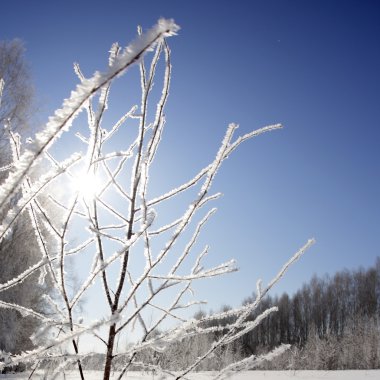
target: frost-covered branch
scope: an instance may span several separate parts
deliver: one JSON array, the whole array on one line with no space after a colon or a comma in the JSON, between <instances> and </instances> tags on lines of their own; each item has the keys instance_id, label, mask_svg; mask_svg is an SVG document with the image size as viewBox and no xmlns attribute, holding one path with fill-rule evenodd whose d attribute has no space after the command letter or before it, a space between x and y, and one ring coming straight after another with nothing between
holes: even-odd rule
<instances>
[{"instance_id":1,"label":"frost-covered branch","mask_svg":"<svg viewBox=\"0 0 380 380\"><path fill-rule=\"evenodd\" d=\"M25 175L27 175L33 165L49 145L51 145L60 135L63 131L68 129L75 118L89 99L100 89L116 77L124 73L129 67L140 59L153 46L163 38L173 35L179 30L178 26L171 20L167 20L161 19L158 24L135 40L124 52L114 59L114 60L105 73L96 72L91 79L85 80L71 93L70 98L66 99L61 109L57 110L54 116L50 118L43 131L37 134L32 146L23 154L18 163L14 172L10 174L0 189L0 209L2 209L13 193L19 186Z\"/></svg>"},{"instance_id":2,"label":"frost-covered branch","mask_svg":"<svg viewBox=\"0 0 380 380\"><path fill-rule=\"evenodd\" d=\"M231 364L227 366L217 374L214 378L214 380L219 380L229 378L232 374L237 372L250 370L254 368L259 366L262 362L266 361L270 361L286 352L290 347L290 345L283 344L268 353L258 356L252 355L244 359L237 362Z\"/></svg>"},{"instance_id":3,"label":"frost-covered branch","mask_svg":"<svg viewBox=\"0 0 380 380\"><path fill-rule=\"evenodd\" d=\"M39 271L41 283L46 272L54 285L54 293L45 297L53 313L51 317L15 303L0 301L0 308L10 308L41 321L43 326L38 336L39 346L32 351L9 357L0 367L24 361L44 361L64 359L55 369L55 374L76 362L82 380L85 375L79 337L85 334L92 334L105 345L104 380L109 380L116 357L123 357L123 366L119 379L134 365L155 370L178 379L183 378L216 352L236 344L243 336L259 326L267 317L276 311L276 307L268 308L251 320L266 295L297 259L314 243L312 239L296 253L264 289L258 281L256 299L249 304L195 320L189 317L191 307L205 303L196 298L193 285L198 279L209 279L236 271L235 260L209 266L203 262L210 250L208 245L199 251L198 243L216 209L209 206L222 195L213 191L213 183L224 161L243 143L252 138L281 128L280 123L264 127L234 138L238 126L232 122L228 127L212 162L207 163L190 179L171 190L165 187L166 176L170 175L159 159L159 148L166 123L165 107L169 96L172 68L171 54L166 38L175 34L179 27L171 20L162 20L145 34L139 27L137 39L125 49L116 44L112 45L106 70L102 73L98 72L87 78L78 63L73 66L80 83L37 135L22 148L20 138L9 132L13 161L1 167L0 172L8 174L0 189L0 208L1 214L0 239L5 239L23 213L28 214L41 257L37 262L0 286L0 293L19 285ZM112 121L107 112L112 102L112 85L134 62L139 65L141 94L139 106L130 105ZM173 345L181 345L199 337L206 338L204 350L192 361L173 371L157 361ZM69 131L76 117L84 109L87 114L87 131L81 126L80 132L71 132L83 149L83 154L70 151L71 146L65 146L65 154L70 158L56 159L52 145L59 144L62 131ZM228 362L216 378L222 378L234 371L250 368L285 351L284 345L267 355ZM95 311L105 316L101 320L84 324L80 309L87 296L91 298L96 291L96 297L102 297L107 310ZM140 333L139 340L121 352L118 343L137 327ZM164 191L156 191L152 172L158 168ZM192 202L180 200L185 192ZM177 325L162 330L173 320ZM72 276L73 268L80 268L76 276ZM0 98L4 83L0 80Z\"/></svg>"}]
</instances>

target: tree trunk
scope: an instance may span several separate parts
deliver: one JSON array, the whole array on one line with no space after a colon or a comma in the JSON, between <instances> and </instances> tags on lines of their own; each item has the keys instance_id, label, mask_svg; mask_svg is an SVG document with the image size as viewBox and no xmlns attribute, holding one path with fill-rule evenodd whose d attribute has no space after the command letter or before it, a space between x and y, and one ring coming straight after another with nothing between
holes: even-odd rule
<instances>
[{"instance_id":1,"label":"tree trunk","mask_svg":"<svg viewBox=\"0 0 380 380\"><path fill-rule=\"evenodd\" d=\"M84 380L84 375L82 365L80 360L78 358L77 362L80 375L81 379L82 380ZM77 344L75 340L72 341L74 347L75 353L78 354L79 352Z\"/></svg>"},{"instance_id":2,"label":"tree trunk","mask_svg":"<svg viewBox=\"0 0 380 380\"><path fill-rule=\"evenodd\" d=\"M110 378L112 366L113 354L113 350L116 332L116 324L112 324L110 327L109 332L107 346L107 353L105 361L104 372L103 380L109 380Z\"/></svg>"}]
</instances>

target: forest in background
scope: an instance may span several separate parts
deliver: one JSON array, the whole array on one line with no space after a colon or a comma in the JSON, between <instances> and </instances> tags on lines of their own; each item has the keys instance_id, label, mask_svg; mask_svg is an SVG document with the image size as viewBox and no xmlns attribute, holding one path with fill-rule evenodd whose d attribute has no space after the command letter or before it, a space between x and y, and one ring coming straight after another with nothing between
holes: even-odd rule
<instances>
[{"instance_id":1,"label":"forest in background","mask_svg":"<svg viewBox=\"0 0 380 380\"><path fill-rule=\"evenodd\" d=\"M236 356L258 355L268 351L281 344L289 344L293 347L280 357L270 362L263 362L262 369L313 369L326 370L349 369L380 369L380 257L373 265L367 269L345 270L337 272L334 276L315 276L292 296L284 293L280 296L267 296L251 319L252 320L265 309L278 305L278 312L271 314L255 329L242 337L232 345L219 352L211 367L216 366L218 362L230 361ZM182 355L183 359L196 353L196 347L202 347L202 342L188 341L174 349L177 358ZM228 324L228 318L218 321L219 325ZM254 294L242 303L248 303L257 296ZM195 317L201 318L205 315L200 311ZM229 305L222 308L228 313Z\"/></svg>"}]
</instances>

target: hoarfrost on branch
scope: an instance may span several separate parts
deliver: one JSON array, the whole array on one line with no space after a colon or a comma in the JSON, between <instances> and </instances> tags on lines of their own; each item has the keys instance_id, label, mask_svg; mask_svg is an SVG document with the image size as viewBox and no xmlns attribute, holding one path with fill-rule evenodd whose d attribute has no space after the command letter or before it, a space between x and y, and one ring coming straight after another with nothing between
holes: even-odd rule
<instances>
[{"instance_id":1,"label":"hoarfrost on branch","mask_svg":"<svg viewBox=\"0 0 380 380\"><path fill-rule=\"evenodd\" d=\"M58 360L66 349L66 360L56 367L56 372L65 370L65 366L73 362L77 364L81 379L85 378L79 337L90 333L105 346L104 379L109 379L115 357L122 355L125 359L119 377L123 376L135 365L151 367L177 379L183 378L219 348L229 344L257 326L277 308L267 309L253 321L248 321L248 316L257 309L263 298L289 267L314 241L310 239L280 271L264 290L259 284L256 301L243 307L196 320L188 317L184 310L204 302L188 298L193 293L192 284L195 280L228 274L236 270L234 260L204 269L203 260L209 250L208 246L196 253L198 237L216 209L202 211L221 194L211 192L212 183L224 160L243 142L267 132L281 128L280 124L271 125L248 133L234 140L234 134L238 126L230 123L214 160L186 182L149 200L150 173L160 143L165 122L164 109L169 93L171 73L171 57L166 38L175 35L179 28L173 21L163 19L144 34L140 28L138 38L124 50L117 43L112 46L107 69L103 73L97 72L87 80L77 63L73 67L81 82L50 119L42 130L24 147L19 136L9 129L9 139L13 153L12 162L0 169L8 174L0 189L0 212L18 194L17 200L1 219L0 239L5 239L13 224L22 213L28 213L41 251L41 260L0 286L0 292L18 285L34 273L42 273L38 281L43 282L46 276L54 284L55 294L46 296L54 311L49 317L16 304L0 302L0 307L17 310L23 314L41 320L43 330L34 336L37 346L34 350L16 355L3 355L0 370L6 366L29 361L36 363ZM141 363L140 354L149 349L159 352L165 351L169 344L216 331L220 332L214 342L189 366L184 367L174 373L156 363ZM108 107L112 81L122 75L133 64L139 64L141 79L141 104L133 106L112 125L103 125L103 117ZM87 114L88 134L76 131L75 135L85 147L85 154L75 152L62 161L56 159L52 151L63 131L69 131L76 117L84 108ZM80 302L97 282L101 282L107 311L105 318L86 324L77 312ZM180 213L164 223L159 222L162 208L184 191L193 194L193 199ZM263 357L251 357L225 366L216 378L223 378L233 371L250 368ZM120 353L116 348L119 336L126 335L139 324L140 340ZM70 271L78 257L86 257L89 264L86 276L82 273L74 290ZM162 88L155 106L149 108L154 80L161 59L164 66ZM78 185L78 175L84 184L96 177L98 185L85 195ZM110 151L109 146L118 137L130 142L122 150ZM207 323L232 316L232 322L220 328L207 326ZM178 324L159 333L165 321L172 319ZM146 53L155 50L148 70L144 60ZM287 347L281 346L265 357L273 357L284 351ZM160 302L166 291L167 303ZM0 95L4 84L0 79ZM136 134L128 140L125 135ZM45 173L39 176L42 166ZM118 276L110 275L117 270ZM138 264L144 258L144 265Z\"/></svg>"}]
</instances>

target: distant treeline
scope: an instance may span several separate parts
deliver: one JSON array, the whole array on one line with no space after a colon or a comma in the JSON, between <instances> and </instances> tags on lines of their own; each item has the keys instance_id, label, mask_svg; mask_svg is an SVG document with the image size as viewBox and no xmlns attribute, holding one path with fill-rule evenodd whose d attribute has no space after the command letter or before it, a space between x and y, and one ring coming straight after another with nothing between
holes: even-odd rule
<instances>
[{"instance_id":1,"label":"distant treeline","mask_svg":"<svg viewBox=\"0 0 380 380\"><path fill-rule=\"evenodd\" d=\"M269 307L277 305L280 310L267 318L256 330L243 338L243 347L246 354L256 353L262 347L271 348L281 343L287 343L303 347L311 336L321 339L332 336L340 339L348 333L347 329L353 329L359 323L373 319L377 320L380 315L380 258L377 258L375 265L367 269L360 269L353 271L346 270L337 273L332 277L326 275L322 278L315 276L291 297L285 293L279 297L268 297L261 305L259 312ZM245 302L251 301L255 296L248 298Z\"/></svg>"},{"instance_id":2,"label":"distant treeline","mask_svg":"<svg viewBox=\"0 0 380 380\"><path fill-rule=\"evenodd\" d=\"M268 368L288 367L298 369L371 369L380 368L380 257L371 268L350 271L346 270L338 272L334 276L314 277L291 297L285 293L281 296L272 298L268 297L261 306L262 309L277 305L280 310L268 317L258 328L242 338L241 347L243 356L251 354L256 354L272 348L281 343L288 343L293 345L293 349L281 359L269 364Z\"/></svg>"},{"instance_id":3,"label":"distant treeline","mask_svg":"<svg viewBox=\"0 0 380 380\"><path fill-rule=\"evenodd\" d=\"M267 308L278 306L279 310L268 317L254 330L233 343L216 352L212 359L208 359L200 366L199 370L214 369L240 358L265 353L282 343L291 344L292 348L286 354L272 362L263 364L264 369L371 369L380 368L380 258L377 258L375 264L368 269L346 270L338 272L334 276L314 277L291 297L286 293L279 296L265 298L256 314L249 316L251 320ZM213 337L205 335L181 341L160 355L154 354L154 360L160 362L163 367L174 369L184 362L191 363L194 358L200 356L207 345L205 341ZM230 317L222 320L215 321L215 325L223 326L234 321ZM251 302L256 298L254 294L243 302ZM205 314L199 311L195 317L199 319ZM227 311L230 307L224 306L222 310Z\"/></svg>"}]
</instances>

